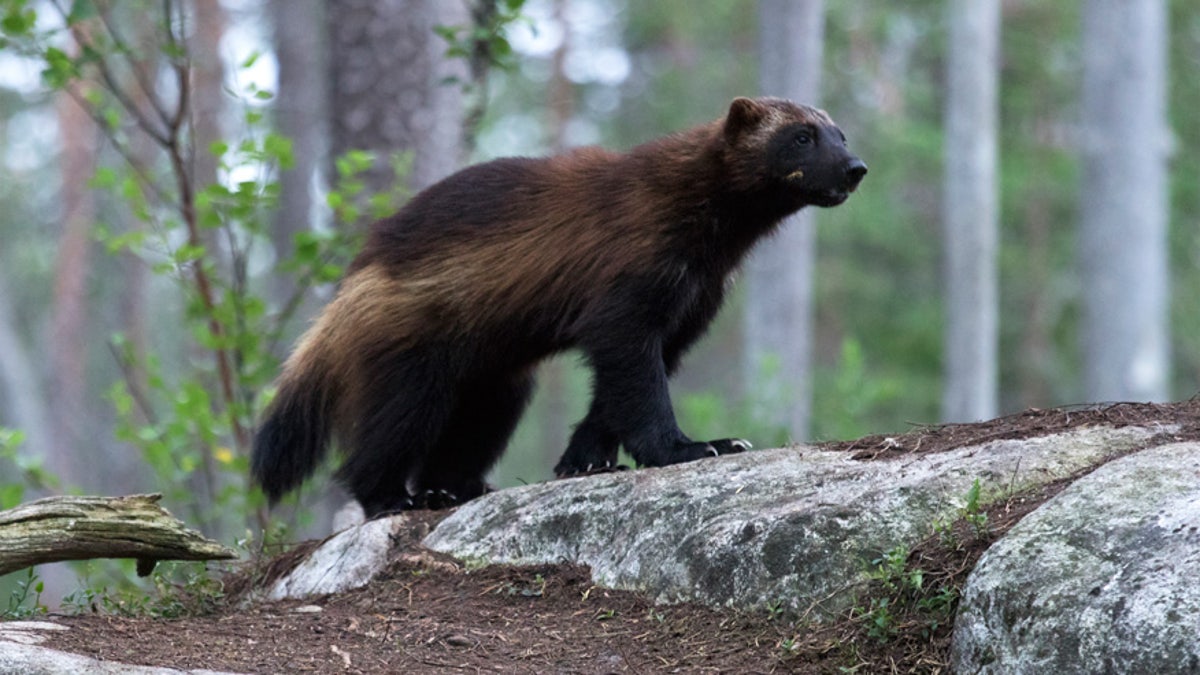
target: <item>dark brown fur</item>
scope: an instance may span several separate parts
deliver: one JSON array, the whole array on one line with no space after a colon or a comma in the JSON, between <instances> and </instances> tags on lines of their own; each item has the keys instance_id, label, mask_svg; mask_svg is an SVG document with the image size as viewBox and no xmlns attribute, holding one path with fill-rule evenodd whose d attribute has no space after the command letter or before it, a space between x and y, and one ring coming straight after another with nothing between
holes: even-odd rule
<instances>
[{"instance_id":1,"label":"dark brown fur","mask_svg":"<svg viewBox=\"0 0 1200 675\"><path fill-rule=\"evenodd\" d=\"M636 147L625 155L589 147L546 159L502 159L468 168L418 194L402 211L376 224L338 292L285 365L278 392L256 440L252 472L273 500L296 485L311 471L334 436L348 455L339 474L370 514L421 504L454 503L484 492L483 476L501 453L529 395L535 365L549 353L580 347L596 371L595 400L556 470L562 476L613 463L619 443L642 465L662 465L740 449L736 441L692 442L675 427L665 380L719 308L728 276L752 245L787 215L808 204L831 206L842 202L866 172L865 165L846 151L841 133L824 112L775 99L737 99L724 119Z\"/></svg>"}]
</instances>

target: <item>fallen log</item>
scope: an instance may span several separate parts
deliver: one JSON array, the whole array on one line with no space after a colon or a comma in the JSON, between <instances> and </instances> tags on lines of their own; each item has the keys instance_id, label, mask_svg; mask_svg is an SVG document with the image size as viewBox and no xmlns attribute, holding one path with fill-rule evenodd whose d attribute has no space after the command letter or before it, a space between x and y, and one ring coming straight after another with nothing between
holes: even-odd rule
<instances>
[{"instance_id":1,"label":"fallen log","mask_svg":"<svg viewBox=\"0 0 1200 675\"><path fill-rule=\"evenodd\" d=\"M80 496L61 496L44 498L0 512L0 575L42 563L99 558L135 558L139 577L148 575L158 560L229 560L237 557L236 552L192 530L158 505L162 494L143 494L117 497Z\"/></svg>"}]
</instances>

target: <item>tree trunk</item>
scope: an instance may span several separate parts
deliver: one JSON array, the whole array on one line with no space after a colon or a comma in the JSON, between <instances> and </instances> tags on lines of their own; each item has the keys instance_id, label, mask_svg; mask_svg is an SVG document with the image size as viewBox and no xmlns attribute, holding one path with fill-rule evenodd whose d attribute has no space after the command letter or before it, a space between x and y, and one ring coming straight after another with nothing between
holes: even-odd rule
<instances>
[{"instance_id":1,"label":"tree trunk","mask_svg":"<svg viewBox=\"0 0 1200 675\"><path fill-rule=\"evenodd\" d=\"M378 154L376 164L363 178L370 194L393 190L396 186L389 159L394 152L412 151L413 164L407 187L420 190L458 169L461 159L463 97L459 85L445 82L448 77L466 79L466 64L460 59L449 61L444 56L448 44L433 32L436 25L463 26L470 22L463 3L438 0L327 0L326 25L329 54L329 101L331 157L336 158L353 149L370 150Z\"/></svg>"},{"instance_id":2,"label":"tree trunk","mask_svg":"<svg viewBox=\"0 0 1200 675\"><path fill-rule=\"evenodd\" d=\"M769 424L786 430L792 439L803 439L808 432L811 403L811 369L813 294L816 238L813 211L805 210L787 220L772 240L757 249L745 267L746 303L744 322L746 392L754 392L758 415ZM760 88L763 94L781 96L812 105L819 104L824 36L824 0L762 0L759 5L759 26Z\"/></svg>"},{"instance_id":3,"label":"tree trunk","mask_svg":"<svg viewBox=\"0 0 1200 675\"><path fill-rule=\"evenodd\" d=\"M59 160L61 183L60 191L62 228L56 263L49 354L51 374L49 398L52 409L57 412L55 424L51 427L52 449L46 464L65 484L83 486L82 480L89 479L89 487L96 488L94 472L75 471L73 463L78 445L87 434L86 373L88 337L89 281L93 243L91 235L95 212L95 198L88 185L95 167L95 127L86 112L71 98L63 94L58 97L56 108L62 142Z\"/></svg>"},{"instance_id":4,"label":"tree trunk","mask_svg":"<svg viewBox=\"0 0 1200 675\"><path fill-rule=\"evenodd\" d=\"M1083 300L1082 342L1085 396L1090 400L1165 400L1169 393L1167 209L1166 165L1168 134L1165 109L1166 11L1163 0L1087 0L1083 12L1083 183L1081 192L1080 259Z\"/></svg>"},{"instance_id":5,"label":"tree trunk","mask_svg":"<svg viewBox=\"0 0 1200 675\"><path fill-rule=\"evenodd\" d=\"M291 140L294 166L280 175L280 207L275 217L271 233L272 242L278 259L290 257L294 250L293 242L296 234L310 229L313 210L312 184L323 148L321 140L324 136L325 73L323 4L314 0L271 0L269 7L274 27L274 45L279 66L277 94L275 100L276 127L280 133ZM270 294L275 305L282 306L296 290L294 282L288 275L276 274Z\"/></svg>"},{"instance_id":6,"label":"tree trunk","mask_svg":"<svg viewBox=\"0 0 1200 675\"><path fill-rule=\"evenodd\" d=\"M943 218L946 303L945 346L945 377L941 417L948 422L966 422L991 418L997 414L998 328L997 236L998 224L997 187L997 92L1000 19L999 0L952 0L949 5L950 48L948 57Z\"/></svg>"},{"instance_id":7,"label":"tree trunk","mask_svg":"<svg viewBox=\"0 0 1200 675\"><path fill-rule=\"evenodd\" d=\"M540 401L544 402L540 417L542 434L541 438L544 463L548 467L554 466L569 441L570 390L568 385L569 363L564 355L543 362L539 369ZM573 84L565 73L566 56L570 47L570 24L566 21L565 12L566 0L554 0L553 17L563 28L563 38L551 57L552 68L550 81L546 89L546 103L549 114L548 129L548 145L551 153L561 153L567 149L566 131L575 109Z\"/></svg>"},{"instance_id":8,"label":"tree trunk","mask_svg":"<svg viewBox=\"0 0 1200 675\"><path fill-rule=\"evenodd\" d=\"M219 2L200 1L193 2L194 32L190 52L193 77L193 93L191 99L195 152L191 178L195 188L199 190L217 180L217 159L207 150L212 142L224 137L221 122L226 98L225 87L225 69L221 54L220 43L226 29L227 18L224 10Z\"/></svg>"}]
</instances>

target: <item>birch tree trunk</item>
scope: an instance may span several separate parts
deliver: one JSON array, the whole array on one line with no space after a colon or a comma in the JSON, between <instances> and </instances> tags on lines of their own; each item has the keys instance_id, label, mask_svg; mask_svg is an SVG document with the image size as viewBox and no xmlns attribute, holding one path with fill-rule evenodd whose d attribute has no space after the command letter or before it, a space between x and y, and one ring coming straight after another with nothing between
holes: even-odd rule
<instances>
[{"instance_id":1,"label":"birch tree trunk","mask_svg":"<svg viewBox=\"0 0 1200 675\"><path fill-rule=\"evenodd\" d=\"M771 240L758 247L745 267L746 300L744 322L746 392L752 392L758 406L756 415L769 424L786 430L792 439L802 439L808 433L811 404L811 364L815 251L815 224L812 210L804 210L786 220ZM824 0L761 0L759 4L759 31L760 89L763 94L783 97L811 105L819 104L824 36Z\"/></svg>"},{"instance_id":2,"label":"birch tree trunk","mask_svg":"<svg viewBox=\"0 0 1200 675\"><path fill-rule=\"evenodd\" d=\"M945 167L943 212L944 260L944 285L946 292L945 356L942 419L947 422L968 422L994 417L997 413L998 286L997 275L998 208L997 203L997 97L1000 0L950 0L948 14L949 22L948 87L945 112Z\"/></svg>"},{"instance_id":3,"label":"birch tree trunk","mask_svg":"<svg viewBox=\"0 0 1200 675\"><path fill-rule=\"evenodd\" d=\"M1083 102L1082 111L1084 176L1081 193L1079 257L1083 297L1082 343L1085 397L1090 400L1164 400L1169 393L1167 210L1166 160L1168 135L1165 108L1166 38L1166 9L1163 0L1087 0L1083 10Z\"/></svg>"}]
</instances>

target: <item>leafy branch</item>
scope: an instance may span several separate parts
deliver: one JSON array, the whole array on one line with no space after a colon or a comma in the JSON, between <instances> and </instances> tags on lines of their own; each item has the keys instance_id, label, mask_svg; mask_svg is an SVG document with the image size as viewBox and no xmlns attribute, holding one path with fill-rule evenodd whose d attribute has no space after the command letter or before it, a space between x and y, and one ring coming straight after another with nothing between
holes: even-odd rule
<instances>
[{"instance_id":1,"label":"leafy branch","mask_svg":"<svg viewBox=\"0 0 1200 675\"><path fill-rule=\"evenodd\" d=\"M229 514L249 514L261 499L249 494L245 482L255 408L277 367L275 352L304 294L315 285L336 281L357 245L357 237L335 228L298 234L294 256L275 265L275 272L296 275L295 294L274 312L255 285L263 280L251 270L260 244L268 240L267 224L279 197L278 172L292 167L291 141L266 129L266 110L272 94L251 84L229 91L243 106L243 136L237 141L214 140L202 148L217 160L217 181L201 186L196 175L198 135L193 118L193 75L187 37L187 15L181 0L118 3L110 0L48 0L51 21L41 21L31 0L0 0L0 48L40 63L45 87L71 97L93 119L123 163L98 169L90 185L118 195L136 223L120 232L97 224L97 236L111 252L128 251L147 263L153 272L175 279L186 300L183 325L190 330L192 343L184 353L204 355L202 360L187 359L191 374L180 375L131 340L118 336L109 343L123 376L108 392L118 416L117 437L137 446L170 495L187 503L197 521L216 531ZM336 207L351 201L340 189L351 189L363 163L358 157L344 162L343 183L328 193L337 222L355 224L360 214ZM117 27L140 21L147 27L133 44ZM244 71L254 66L255 54L240 63Z\"/></svg>"}]
</instances>

